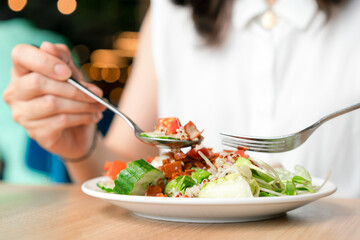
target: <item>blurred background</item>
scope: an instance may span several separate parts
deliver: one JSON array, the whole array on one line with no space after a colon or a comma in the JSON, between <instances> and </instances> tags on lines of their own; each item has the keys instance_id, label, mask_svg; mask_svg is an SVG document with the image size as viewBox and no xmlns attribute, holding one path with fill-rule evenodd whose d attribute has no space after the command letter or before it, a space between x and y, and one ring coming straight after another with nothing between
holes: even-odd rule
<instances>
[{"instance_id":1,"label":"blurred background","mask_svg":"<svg viewBox=\"0 0 360 240\"><path fill-rule=\"evenodd\" d=\"M91 82L103 89L105 97L109 99L113 104L117 104L127 80L137 45L138 33L142 21L149 6L149 0L86 0L80 1L67 0L0 0L0 71L1 75L0 86L1 94L10 82L11 58L11 50L16 44L25 43L39 45L44 41L56 43L64 43L68 45L79 67ZM14 183L41 184L47 184L57 182L69 182L70 180L60 159L46 152L27 136L25 130L12 120L10 108L0 99L0 180ZM105 134L113 116L111 112L105 111L103 120L99 124L100 131Z\"/></svg>"}]
</instances>

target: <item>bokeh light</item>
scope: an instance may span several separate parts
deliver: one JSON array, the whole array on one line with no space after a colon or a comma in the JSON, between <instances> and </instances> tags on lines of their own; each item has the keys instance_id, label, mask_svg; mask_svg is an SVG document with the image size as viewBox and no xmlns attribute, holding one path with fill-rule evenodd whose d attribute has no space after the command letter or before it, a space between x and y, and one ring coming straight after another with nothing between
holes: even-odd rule
<instances>
[{"instance_id":1,"label":"bokeh light","mask_svg":"<svg viewBox=\"0 0 360 240\"><path fill-rule=\"evenodd\" d=\"M98 63L95 63L91 65L89 69L89 77L93 80L97 81L101 81L102 80L102 76L101 74L102 68L106 67L102 64Z\"/></svg>"},{"instance_id":2,"label":"bokeh light","mask_svg":"<svg viewBox=\"0 0 360 240\"><path fill-rule=\"evenodd\" d=\"M112 104L117 105L123 90L122 88L118 87L113 89L112 89L109 95L109 99Z\"/></svg>"},{"instance_id":3,"label":"bokeh light","mask_svg":"<svg viewBox=\"0 0 360 240\"><path fill-rule=\"evenodd\" d=\"M119 49L131 52L133 54L134 54L137 48L138 40L138 33L136 32L121 32L115 39L113 45L115 49Z\"/></svg>"},{"instance_id":4,"label":"bokeh light","mask_svg":"<svg viewBox=\"0 0 360 240\"><path fill-rule=\"evenodd\" d=\"M115 66L113 67L111 67L103 68L101 72L102 77L104 80L105 81L109 83L112 83L116 81L120 78L121 72L119 68Z\"/></svg>"},{"instance_id":5,"label":"bokeh light","mask_svg":"<svg viewBox=\"0 0 360 240\"><path fill-rule=\"evenodd\" d=\"M65 15L68 15L72 13L76 10L77 4L76 0L58 0L57 5L57 9L58 7L59 12Z\"/></svg>"},{"instance_id":6,"label":"bokeh light","mask_svg":"<svg viewBox=\"0 0 360 240\"><path fill-rule=\"evenodd\" d=\"M22 10L25 6L27 4L27 0L8 0L8 5L10 9L17 12Z\"/></svg>"},{"instance_id":7,"label":"bokeh light","mask_svg":"<svg viewBox=\"0 0 360 240\"><path fill-rule=\"evenodd\" d=\"M128 63L128 60L125 58L117 54L116 50L98 49L91 53L90 58L91 62L94 62L92 63L98 62L109 65L110 64L115 64L118 68L127 67Z\"/></svg>"}]
</instances>

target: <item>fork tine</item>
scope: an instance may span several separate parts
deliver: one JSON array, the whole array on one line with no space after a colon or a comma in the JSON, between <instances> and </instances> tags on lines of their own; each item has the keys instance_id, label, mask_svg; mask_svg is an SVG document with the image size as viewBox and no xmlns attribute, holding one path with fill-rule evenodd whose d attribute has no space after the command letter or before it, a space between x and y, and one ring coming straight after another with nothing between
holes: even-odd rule
<instances>
[{"instance_id":1,"label":"fork tine","mask_svg":"<svg viewBox=\"0 0 360 240\"><path fill-rule=\"evenodd\" d=\"M285 145L273 146L250 145L245 143L240 143L226 142L222 141L222 144L234 147L243 147L255 149L255 148L257 149L276 150L280 150L285 148Z\"/></svg>"},{"instance_id":2,"label":"fork tine","mask_svg":"<svg viewBox=\"0 0 360 240\"><path fill-rule=\"evenodd\" d=\"M252 140L240 138L236 138L225 136L227 137L223 136L222 135L221 139L226 141L237 142L253 144L258 145L275 145L280 144L278 145L285 144L285 140L274 139L265 141L264 139L257 140L253 139Z\"/></svg>"},{"instance_id":3,"label":"fork tine","mask_svg":"<svg viewBox=\"0 0 360 240\"><path fill-rule=\"evenodd\" d=\"M252 151L261 152L265 152L269 153L274 152L272 153L278 152L282 152L285 150L284 146L275 147L263 146L256 146L245 144L239 144L227 142L225 142L223 140L222 144L224 144L224 145L236 148L239 146L250 148L248 150Z\"/></svg>"},{"instance_id":4,"label":"fork tine","mask_svg":"<svg viewBox=\"0 0 360 240\"><path fill-rule=\"evenodd\" d=\"M278 138L266 137L255 137L243 136L235 135L224 133L220 133L221 137L224 138L237 139L249 141L261 142L268 143L274 142L278 142L279 140Z\"/></svg>"},{"instance_id":5,"label":"fork tine","mask_svg":"<svg viewBox=\"0 0 360 240\"><path fill-rule=\"evenodd\" d=\"M254 145L245 143L233 142L222 141L222 144L234 147L238 147L238 146L250 148L255 149L263 149L272 150L270 149L276 150L280 150L286 147L284 146L286 145L277 145L273 146L265 145Z\"/></svg>"},{"instance_id":6,"label":"fork tine","mask_svg":"<svg viewBox=\"0 0 360 240\"><path fill-rule=\"evenodd\" d=\"M285 149L268 149L256 148L251 147L247 149L249 150L248 151L260 152L267 153L278 153L286 151ZM234 146L228 146L230 147L236 147ZM227 146L229 145L225 145Z\"/></svg>"},{"instance_id":7,"label":"fork tine","mask_svg":"<svg viewBox=\"0 0 360 240\"><path fill-rule=\"evenodd\" d=\"M223 143L224 142L241 145L244 144L252 146L263 147L271 147L284 146L285 144L285 140L274 141L272 142L250 141L243 139L242 139L223 138L222 139Z\"/></svg>"},{"instance_id":8,"label":"fork tine","mask_svg":"<svg viewBox=\"0 0 360 240\"><path fill-rule=\"evenodd\" d=\"M258 138L243 136L238 136L224 133L220 133L222 142L222 144L228 146L233 147L235 148L240 146L242 147L246 147L251 151L262 152L271 153L282 152L286 151L286 142L284 138L280 138L264 137Z\"/></svg>"},{"instance_id":9,"label":"fork tine","mask_svg":"<svg viewBox=\"0 0 360 240\"><path fill-rule=\"evenodd\" d=\"M285 141L283 140L271 142L254 141L250 141L245 139L238 139L226 138L222 138L222 142L231 144L240 145L240 146L245 145L255 147L269 148L284 147L285 145Z\"/></svg>"}]
</instances>

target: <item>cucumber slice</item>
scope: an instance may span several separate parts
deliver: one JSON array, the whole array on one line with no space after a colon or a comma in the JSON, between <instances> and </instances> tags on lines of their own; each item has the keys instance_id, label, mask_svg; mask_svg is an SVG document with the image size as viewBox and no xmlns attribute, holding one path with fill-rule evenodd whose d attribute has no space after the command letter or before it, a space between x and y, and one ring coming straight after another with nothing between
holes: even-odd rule
<instances>
[{"instance_id":1,"label":"cucumber slice","mask_svg":"<svg viewBox=\"0 0 360 240\"><path fill-rule=\"evenodd\" d=\"M156 132L147 132L145 133L144 132L140 133L141 138L142 137L155 138L164 139L168 139L179 140L179 138L176 138L160 134Z\"/></svg>"},{"instance_id":2,"label":"cucumber slice","mask_svg":"<svg viewBox=\"0 0 360 240\"><path fill-rule=\"evenodd\" d=\"M127 167L120 172L115 182L114 192L119 194L130 195L145 195L146 190L150 183L156 185L159 179L165 179L165 174L161 171L154 167L143 159L141 159L128 163Z\"/></svg>"},{"instance_id":3,"label":"cucumber slice","mask_svg":"<svg viewBox=\"0 0 360 240\"><path fill-rule=\"evenodd\" d=\"M109 193L115 192L114 191L114 184L113 182L109 182L101 181L97 183L97 185L100 189Z\"/></svg>"}]
</instances>

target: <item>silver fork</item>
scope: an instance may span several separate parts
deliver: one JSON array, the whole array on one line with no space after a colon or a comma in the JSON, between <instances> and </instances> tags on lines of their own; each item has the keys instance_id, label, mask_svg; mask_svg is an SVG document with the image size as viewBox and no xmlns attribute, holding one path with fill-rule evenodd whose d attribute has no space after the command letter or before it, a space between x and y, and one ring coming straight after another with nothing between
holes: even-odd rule
<instances>
[{"instance_id":1,"label":"silver fork","mask_svg":"<svg viewBox=\"0 0 360 240\"><path fill-rule=\"evenodd\" d=\"M119 116L130 126L134 133L137 138L145 143L161 148L169 148L174 149L186 147L198 144L200 144L204 137L199 137L198 140L185 140L169 139L165 139L153 137L144 137L140 134L144 132L139 126L123 113L115 106L104 99L98 96L87 88L78 82L70 78L66 81L78 89L94 99L105 106L113 112Z\"/></svg>"},{"instance_id":2,"label":"silver fork","mask_svg":"<svg viewBox=\"0 0 360 240\"><path fill-rule=\"evenodd\" d=\"M222 144L232 147L239 147L239 146L248 148L248 150L253 151L259 152L274 153L284 152L292 150L298 147L303 144L318 127L329 120L354 110L360 108L360 103L348 107L340 110L326 116L322 118L310 126L298 132L287 135L271 137L254 137L242 135L234 135L226 133L220 133L222 140Z\"/></svg>"}]
</instances>

